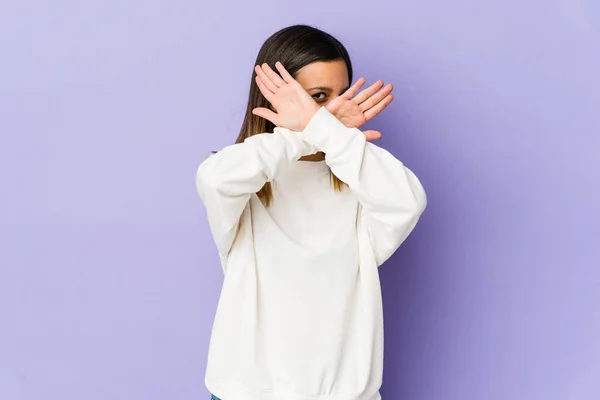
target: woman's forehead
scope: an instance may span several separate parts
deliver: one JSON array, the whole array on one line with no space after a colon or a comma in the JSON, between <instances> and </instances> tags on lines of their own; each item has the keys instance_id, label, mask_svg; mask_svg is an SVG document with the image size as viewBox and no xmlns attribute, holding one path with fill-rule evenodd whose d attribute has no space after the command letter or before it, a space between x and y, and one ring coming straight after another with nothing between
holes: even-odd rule
<instances>
[{"instance_id":1,"label":"woman's forehead","mask_svg":"<svg viewBox=\"0 0 600 400\"><path fill-rule=\"evenodd\" d=\"M329 87L334 90L346 87L349 83L347 67L343 60L335 60L337 61L321 62L316 62L306 65L298 71L295 78L304 88L308 90L313 87Z\"/></svg>"}]
</instances>

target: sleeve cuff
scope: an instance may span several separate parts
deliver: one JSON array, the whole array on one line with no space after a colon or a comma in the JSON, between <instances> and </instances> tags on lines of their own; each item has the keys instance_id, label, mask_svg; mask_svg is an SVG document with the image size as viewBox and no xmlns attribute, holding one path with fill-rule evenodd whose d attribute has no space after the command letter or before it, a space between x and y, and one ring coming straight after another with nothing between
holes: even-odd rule
<instances>
[{"instance_id":1,"label":"sleeve cuff","mask_svg":"<svg viewBox=\"0 0 600 400\"><path fill-rule=\"evenodd\" d=\"M301 135L302 139L319 150L326 153L330 152L334 149L342 147L348 142L355 140L362 140L367 141L364 135L358 128L348 128L323 106L322 106L312 118L307 125Z\"/></svg>"},{"instance_id":2,"label":"sleeve cuff","mask_svg":"<svg viewBox=\"0 0 600 400\"><path fill-rule=\"evenodd\" d=\"M313 145L308 142L304 141L301 136L303 134L300 132L295 132L290 130L286 128L279 127L275 127L273 134L280 136L285 140L286 144L286 148L287 158L293 161L295 161L300 158L300 157L317 153L319 150Z\"/></svg>"}]
</instances>

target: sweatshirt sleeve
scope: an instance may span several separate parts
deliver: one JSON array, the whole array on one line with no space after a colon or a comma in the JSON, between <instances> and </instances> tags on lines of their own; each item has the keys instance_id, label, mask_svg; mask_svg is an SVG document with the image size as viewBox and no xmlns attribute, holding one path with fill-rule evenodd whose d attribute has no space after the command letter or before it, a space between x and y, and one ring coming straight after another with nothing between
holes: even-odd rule
<instances>
[{"instance_id":1,"label":"sweatshirt sleeve","mask_svg":"<svg viewBox=\"0 0 600 400\"><path fill-rule=\"evenodd\" d=\"M427 202L425 191L416 175L388 151L366 140L362 131L356 128L348 128L324 107L321 107L301 134L304 141L326 153L325 159L332 172L342 181L347 184L361 206L361 216L366 225L378 267L392 255L412 231L424 210Z\"/></svg>"},{"instance_id":2,"label":"sweatshirt sleeve","mask_svg":"<svg viewBox=\"0 0 600 400\"><path fill-rule=\"evenodd\" d=\"M259 191L266 182L272 181L279 172L304 155L313 154L318 150L300 139L300 134L284 128L276 127L273 133L264 133L251 136L241 143L230 145L211 155L200 164L196 173L196 184L197 192L207 211L207 216L211 232L218 251L221 257L227 256L237 233L240 217L251 195Z\"/></svg>"}]
</instances>

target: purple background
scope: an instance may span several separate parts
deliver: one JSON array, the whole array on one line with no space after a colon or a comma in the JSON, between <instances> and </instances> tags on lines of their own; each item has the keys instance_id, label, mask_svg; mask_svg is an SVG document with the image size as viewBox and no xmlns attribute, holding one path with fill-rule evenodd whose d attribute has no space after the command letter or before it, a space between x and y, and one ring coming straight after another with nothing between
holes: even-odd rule
<instances>
[{"instance_id":1,"label":"purple background","mask_svg":"<svg viewBox=\"0 0 600 400\"><path fill-rule=\"evenodd\" d=\"M183 400L208 398L203 381L209 335L222 279L221 271L194 180L197 166L211 151L232 143L240 126L255 55L262 42L277 29L293 23L311 23L335 35L348 46L358 75L394 83L396 98L388 110L369 125L385 133L379 144L389 149L417 173L429 193L429 206L413 235L380 271L384 296L386 342L384 400L600 399L600 178L600 4L593 0L455 0L251 2L147 1L55 1L4 1L0 7L0 181L2 185L0 220L0 400Z\"/></svg>"}]
</instances>

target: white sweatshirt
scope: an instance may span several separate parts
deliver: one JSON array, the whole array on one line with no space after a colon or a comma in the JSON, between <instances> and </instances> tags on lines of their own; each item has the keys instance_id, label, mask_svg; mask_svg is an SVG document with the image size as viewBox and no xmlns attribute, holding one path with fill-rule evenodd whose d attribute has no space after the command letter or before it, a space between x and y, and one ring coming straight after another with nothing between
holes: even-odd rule
<instances>
[{"instance_id":1,"label":"white sweatshirt","mask_svg":"<svg viewBox=\"0 0 600 400\"><path fill-rule=\"evenodd\" d=\"M383 366L383 317L378 266L388 259L414 228L426 205L426 195L417 177L389 152L367 141L359 129L346 127L322 106L302 133L277 127L273 133L258 134L213 154L199 166L196 177L197 191L206 208L210 227L220 257L224 278L211 336L205 382L209 391L223 400L380 400ZM268 180L273 186L273 203L266 208L256 194ZM319 151L326 152L325 162L297 161L301 157ZM331 183L329 170L349 186L336 192Z\"/></svg>"}]
</instances>

